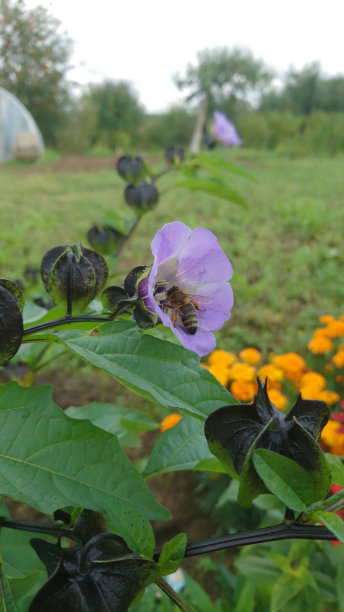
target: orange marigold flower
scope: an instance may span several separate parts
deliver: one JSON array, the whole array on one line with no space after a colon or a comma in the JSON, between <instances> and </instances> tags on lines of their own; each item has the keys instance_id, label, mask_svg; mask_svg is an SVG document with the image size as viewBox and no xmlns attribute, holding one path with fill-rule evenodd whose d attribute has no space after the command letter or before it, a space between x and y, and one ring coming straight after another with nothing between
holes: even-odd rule
<instances>
[{"instance_id":1,"label":"orange marigold flower","mask_svg":"<svg viewBox=\"0 0 344 612\"><path fill-rule=\"evenodd\" d=\"M283 394L277 389L273 388L271 388L268 393L270 400L279 410L283 411L286 406L287 402L287 397Z\"/></svg>"},{"instance_id":2,"label":"orange marigold flower","mask_svg":"<svg viewBox=\"0 0 344 612\"><path fill-rule=\"evenodd\" d=\"M244 380L236 380L231 384L230 391L235 398L242 402L252 401L254 397L257 387L255 383Z\"/></svg>"},{"instance_id":3,"label":"orange marigold flower","mask_svg":"<svg viewBox=\"0 0 344 612\"><path fill-rule=\"evenodd\" d=\"M218 349L211 353L208 359L208 363L211 365L231 366L237 359L236 355L223 350Z\"/></svg>"},{"instance_id":4,"label":"orange marigold flower","mask_svg":"<svg viewBox=\"0 0 344 612\"><path fill-rule=\"evenodd\" d=\"M212 365L207 365L202 363L201 365L206 369L224 386L226 386L230 378L228 368L222 366Z\"/></svg>"},{"instance_id":5,"label":"orange marigold flower","mask_svg":"<svg viewBox=\"0 0 344 612\"><path fill-rule=\"evenodd\" d=\"M334 320L334 316L329 314L326 314L319 316L318 321L325 325L326 325Z\"/></svg>"},{"instance_id":6,"label":"orange marigold flower","mask_svg":"<svg viewBox=\"0 0 344 612\"><path fill-rule=\"evenodd\" d=\"M295 382L299 381L306 367L303 358L296 353L292 352L284 354L273 356L273 364L282 370L289 381Z\"/></svg>"},{"instance_id":7,"label":"orange marigold flower","mask_svg":"<svg viewBox=\"0 0 344 612\"><path fill-rule=\"evenodd\" d=\"M245 363L235 362L229 370L229 378L232 380L238 380L250 382L254 381L256 373L255 368Z\"/></svg>"},{"instance_id":8,"label":"orange marigold flower","mask_svg":"<svg viewBox=\"0 0 344 612\"><path fill-rule=\"evenodd\" d=\"M323 335L323 333L319 334L320 333L315 333L312 338L308 345L309 350L314 354L323 354L332 349L333 344L329 338Z\"/></svg>"},{"instance_id":9,"label":"orange marigold flower","mask_svg":"<svg viewBox=\"0 0 344 612\"><path fill-rule=\"evenodd\" d=\"M340 349L332 358L332 362L334 363L336 367L340 368L344 367L344 350L342 349Z\"/></svg>"},{"instance_id":10,"label":"orange marigold flower","mask_svg":"<svg viewBox=\"0 0 344 612\"><path fill-rule=\"evenodd\" d=\"M261 355L260 351L254 348L249 347L240 351L239 356L243 361L253 366L257 366L260 363L261 359Z\"/></svg>"},{"instance_id":11,"label":"orange marigold flower","mask_svg":"<svg viewBox=\"0 0 344 612\"><path fill-rule=\"evenodd\" d=\"M302 375L300 382L300 387L312 387L315 391L320 391L325 388L326 382L326 378L317 372L309 371Z\"/></svg>"},{"instance_id":12,"label":"orange marigold flower","mask_svg":"<svg viewBox=\"0 0 344 612\"><path fill-rule=\"evenodd\" d=\"M167 430L168 429L172 428L181 420L182 416L176 413L171 413L162 420L160 424L160 431L163 432Z\"/></svg>"},{"instance_id":13,"label":"orange marigold flower","mask_svg":"<svg viewBox=\"0 0 344 612\"><path fill-rule=\"evenodd\" d=\"M260 378L264 381L268 378L268 387L273 386L279 385L279 383L283 380L284 376L283 370L279 368L272 364L266 364L259 369L257 373Z\"/></svg>"},{"instance_id":14,"label":"orange marigold flower","mask_svg":"<svg viewBox=\"0 0 344 612\"><path fill-rule=\"evenodd\" d=\"M325 402L330 405L337 403L340 399L340 397L338 393L334 391L327 389L323 389L325 390L320 391L319 396L317 399L319 399Z\"/></svg>"},{"instance_id":15,"label":"orange marigold flower","mask_svg":"<svg viewBox=\"0 0 344 612\"><path fill-rule=\"evenodd\" d=\"M342 428L342 424L330 419L326 425L322 430L321 439L326 445L330 449L331 453L339 455L344 456L344 433L340 433L340 429Z\"/></svg>"},{"instance_id":16,"label":"orange marigold flower","mask_svg":"<svg viewBox=\"0 0 344 612\"><path fill-rule=\"evenodd\" d=\"M330 322L326 325L325 332L328 338L336 338L344 335L344 321L342 320L334 320Z\"/></svg>"},{"instance_id":17,"label":"orange marigold flower","mask_svg":"<svg viewBox=\"0 0 344 612\"><path fill-rule=\"evenodd\" d=\"M300 392L303 398L306 399L319 400L321 399L321 395L323 391L319 389L313 387L313 385L304 385L299 387Z\"/></svg>"}]
</instances>

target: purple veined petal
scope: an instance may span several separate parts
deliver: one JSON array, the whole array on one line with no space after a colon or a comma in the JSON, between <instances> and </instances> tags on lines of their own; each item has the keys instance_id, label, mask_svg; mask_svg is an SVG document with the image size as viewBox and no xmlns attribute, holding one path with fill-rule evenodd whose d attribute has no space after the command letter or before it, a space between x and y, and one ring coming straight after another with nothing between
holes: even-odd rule
<instances>
[{"instance_id":1,"label":"purple veined petal","mask_svg":"<svg viewBox=\"0 0 344 612\"><path fill-rule=\"evenodd\" d=\"M186 349L193 351L201 357L202 357L211 352L215 348L216 344L216 339L214 335L211 331L204 330L202 329L198 329L195 335L191 335L186 332L181 326L175 326L174 331L175 335Z\"/></svg>"},{"instance_id":2,"label":"purple veined petal","mask_svg":"<svg viewBox=\"0 0 344 612\"><path fill-rule=\"evenodd\" d=\"M211 282L224 282L229 281L232 275L232 265L220 246L216 237L212 232L201 227L198 227L191 231L190 237L180 255L176 280L178 279L181 284L186 284L191 283L199 286ZM203 291L197 291L199 294Z\"/></svg>"},{"instance_id":3,"label":"purple veined petal","mask_svg":"<svg viewBox=\"0 0 344 612\"><path fill-rule=\"evenodd\" d=\"M241 145L243 141L239 136L234 125L230 122L225 114L218 111L214 111L214 132L216 139L222 142L222 144L229 146L237 145Z\"/></svg>"},{"instance_id":4,"label":"purple veined petal","mask_svg":"<svg viewBox=\"0 0 344 612\"><path fill-rule=\"evenodd\" d=\"M231 287L229 284L219 288L213 296L213 302L209 305L201 305L202 310L197 312L199 327L202 329L207 329L213 331L219 330L230 317L234 301L233 296L233 292Z\"/></svg>"},{"instance_id":5,"label":"purple veined petal","mask_svg":"<svg viewBox=\"0 0 344 612\"><path fill-rule=\"evenodd\" d=\"M175 221L164 225L157 233L152 241L151 246L153 256L158 258L160 266L165 260L174 258L178 255L179 251L184 247L185 243L188 239L192 230L182 222Z\"/></svg>"}]
</instances>

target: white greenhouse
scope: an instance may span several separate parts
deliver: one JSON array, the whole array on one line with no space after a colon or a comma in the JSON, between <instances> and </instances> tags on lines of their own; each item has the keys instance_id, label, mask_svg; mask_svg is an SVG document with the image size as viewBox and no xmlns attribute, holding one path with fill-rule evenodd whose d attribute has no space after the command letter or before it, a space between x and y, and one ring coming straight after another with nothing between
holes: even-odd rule
<instances>
[{"instance_id":1,"label":"white greenhouse","mask_svg":"<svg viewBox=\"0 0 344 612\"><path fill-rule=\"evenodd\" d=\"M41 156L44 150L44 145L42 136L34 120L29 112L21 102L12 94L0 87L0 162L7 161L16 158L28 161L35 161Z\"/></svg>"}]
</instances>

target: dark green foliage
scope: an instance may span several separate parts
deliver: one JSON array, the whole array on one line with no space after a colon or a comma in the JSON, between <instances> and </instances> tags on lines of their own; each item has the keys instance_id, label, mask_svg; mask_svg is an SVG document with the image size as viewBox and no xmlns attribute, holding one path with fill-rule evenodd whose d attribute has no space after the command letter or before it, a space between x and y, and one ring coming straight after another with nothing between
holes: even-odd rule
<instances>
[{"instance_id":1,"label":"dark green foliage","mask_svg":"<svg viewBox=\"0 0 344 612\"><path fill-rule=\"evenodd\" d=\"M91 138L92 144L100 144L105 145L113 149L118 146L123 146L128 147L131 141L136 142L137 138L137 133L143 119L143 111L136 94L132 89L130 84L124 81L117 82L109 80L97 85L91 85L89 91L82 97L82 104L92 113L95 118L94 127Z\"/></svg>"},{"instance_id":2,"label":"dark green foliage","mask_svg":"<svg viewBox=\"0 0 344 612\"><path fill-rule=\"evenodd\" d=\"M17 96L32 114L43 134L45 141L49 144L55 144L58 129L61 124L63 113L68 97L66 84L64 80L71 50L71 41L66 35L59 32L60 22L51 16L45 8L38 6L31 10L26 10L23 0L0 0L0 80L3 87Z\"/></svg>"}]
</instances>

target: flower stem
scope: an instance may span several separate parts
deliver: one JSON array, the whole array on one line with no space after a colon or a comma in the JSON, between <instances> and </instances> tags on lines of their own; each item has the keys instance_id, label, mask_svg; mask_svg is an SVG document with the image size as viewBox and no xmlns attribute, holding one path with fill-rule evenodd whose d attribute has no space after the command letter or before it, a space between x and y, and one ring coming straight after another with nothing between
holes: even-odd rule
<instances>
[{"instance_id":1,"label":"flower stem","mask_svg":"<svg viewBox=\"0 0 344 612\"><path fill-rule=\"evenodd\" d=\"M44 322L25 329L23 335L27 335L33 333L47 329L71 323L82 322L108 322L113 320L113 315L108 316L104 317L100 316L83 315L77 316L72 316L66 315L66 316L56 319L49 321Z\"/></svg>"},{"instance_id":2,"label":"flower stem","mask_svg":"<svg viewBox=\"0 0 344 612\"><path fill-rule=\"evenodd\" d=\"M60 537L66 537L76 541L80 543L80 536L73 530L62 528L55 524L47 523L37 523L29 521L22 521L0 516L0 528L5 527L13 529L45 534Z\"/></svg>"},{"instance_id":3,"label":"flower stem","mask_svg":"<svg viewBox=\"0 0 344 612\"><path fill-rule=\"evenodd\" d=\"M163 592L184 612L195 612L195 610L187 604L171 586L160 576L156 583Z\"/></svg>"}]
</instances>

